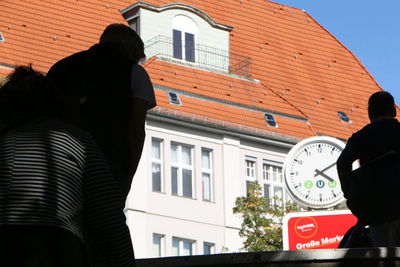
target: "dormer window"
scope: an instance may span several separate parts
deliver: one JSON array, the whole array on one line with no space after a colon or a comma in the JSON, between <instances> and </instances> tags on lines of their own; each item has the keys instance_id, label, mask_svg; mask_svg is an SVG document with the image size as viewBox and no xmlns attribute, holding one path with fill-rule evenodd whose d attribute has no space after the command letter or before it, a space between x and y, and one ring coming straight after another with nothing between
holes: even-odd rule
<instances>
[{"instance_id":1,"label":"dormer window","mask_svg":"<svg viewBox=\"0 0 400 267\"><path fill-rule=\"evenodd\" d=\"M169 100L170 104L178 105L182 105L178 95L176 93L172 92L168 92Z\"/></svg>"},{"instance_id":2,"label":"dormer window","mask_svg":"<svg viewBox=\"0 0 400 267\"><path fill-rule=\"evenodd\" d=\"M273 115L268 113L265 113L264 116L264 118L268 126L274 127L277 128L278 126L276 121Z\"/></svg>"},{"instance_id":3,"label":"dormer window","mask_svg":"<svg viewBox=\"0 0 400 267\"><path fill-rule=\"evenodd\" d=\"M145 53L148 58L156 57L160 60L172 61L173 64L182 64L188 67L197 68L245 77L251 77L251 58L243 55L234 54L230 52L230 33L234 27L220 23L198 8L188 4L176 3L170 3L162 5L156 5L148 3L144 1L136 1L136 3L122 10L121 13L130 26L139 33L145 45Z\"/></svg>"},{"instance_id":4,"label":"dormer window","mask_svg":"<svg viewBox=\"0 0 400 267\"><path fill-rule=\"evenodd\" d=\"M196 62L195 46L195 42L196 38L198 32L196 23L190 18L186 16L182 15L176 15L173 20L173 30L172 34L173 40L173 57L177 59L182 59L186 61L192 62Z\"/></svg>"},{"instance_id":5,"label":"dormer window","mask_svg":"<svg viewBox=\"0 0 400 267\"><path fill-rule=\"evenodd\" d=\"M339 117L341 120L342 121L347 123L351 123L351 121L347 114L344 112L339 112L341 111L337 112Z\"/></svg>"},{"instance_id":6,"label":"dormer window","mask_svg":"<svg viewBox=\"0 0 400 267\"><path fill-rule=\"evenodd\" d=\"M129 27L136 31L139 36L140 34L140 11L138 7L139 6L134 6L131 8L129 8L123 11L122 12L123 16L129 25Z\"/></svg>"}]
</instances>

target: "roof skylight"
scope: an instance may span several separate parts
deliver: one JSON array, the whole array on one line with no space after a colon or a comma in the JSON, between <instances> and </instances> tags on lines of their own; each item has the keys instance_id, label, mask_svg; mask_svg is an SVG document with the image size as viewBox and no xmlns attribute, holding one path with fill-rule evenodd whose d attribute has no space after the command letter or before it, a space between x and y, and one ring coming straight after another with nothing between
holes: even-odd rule
<instances>
[{"instance_id":1,"label":"roof skylight","mask_svg":"<svg viewBox=\"0 0 400 267\"><path fill-rule=\"evenodd\" d=\"M5 42L5 40L3 35L0 31L0 42Z\"/></svg>"},{"instance_id":2,"label":"roof skylight","mask_svg":"<svg viewBox=\"0 0 400 267\"><path fill-rule=\"evenodd\" d=\"M171 104L179 105L183 105L182 104L180 100L179 97L176 93L172 92L168 92L169 100Z\"/></svg>"},{"instance_id":3,"label":"roof skylight","mask_svg":"<svg viewBox=\"0 0 400 267\"><path fill-rule=\"evenodd\" d=\"M339 117L342 121L347 123L351 123L351 121L347 114L344 112L338 111L340 112L337 112Z\"/></svg>"},{"instance_id":4,"label":"roof skylight","mask_svg":"<svg viewBox=\"0 0 400 267\"><path fill-rule=\"evenodd\" d=\"M272 127L278 127L277 123L273 115L268 113L265 113L264 116L264 118L267 124L268 125Z\"/></svg>"}]
</instances>

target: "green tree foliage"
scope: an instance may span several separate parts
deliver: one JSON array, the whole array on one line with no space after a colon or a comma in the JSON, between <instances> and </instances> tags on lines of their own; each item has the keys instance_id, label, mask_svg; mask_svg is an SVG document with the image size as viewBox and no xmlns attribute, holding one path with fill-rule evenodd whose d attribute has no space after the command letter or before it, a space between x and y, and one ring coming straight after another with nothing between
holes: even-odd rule
<instances>
[{"instance_id":1,"label":"green tree foliage","mask_svg":"<svg viewBox=\"0 0 400 267\"><path fill-rule=\"evenodd\" d=\"M283 206L278 204L274 205L273 203L281 203L281 199L265 199L262 195L261 187L256 181L249 184L248 192L246 197L239 197L236 199L235 206L233 209L233 214L240 214L243 219L239 233L239 235L245 239L243 248L247 251L261 251L282 250L282 219L284 215L290 212L300 210L295 204L288 202Z\"/></svg>"}]
</instances>

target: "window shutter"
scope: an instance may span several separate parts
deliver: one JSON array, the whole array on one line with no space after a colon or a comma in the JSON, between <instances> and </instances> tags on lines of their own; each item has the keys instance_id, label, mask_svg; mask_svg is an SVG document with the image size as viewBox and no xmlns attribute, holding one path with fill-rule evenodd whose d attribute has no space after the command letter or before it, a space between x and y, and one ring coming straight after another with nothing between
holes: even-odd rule
<instances>
[{"instance_id":1,"label":"window shutter","mask_svg":"<svg viewBox=\"0 0 400 267\"><path fill-rule=\"evenodd\" d=\"M182 59L182 35L181 31L177 30L173 30L173 57L175 58Z\"/></svg>"},{"instance_id":2,"label":"window shutter","mask_svg":"<svg viewBox=\"0 0 400 267\"><path fill-rule=\"evenodd\" d=\"M194 34L189 33L185 33L185 57L186 61L196 62L195 61L195 47L194 38Z\"/></svg>"}]
</instances>

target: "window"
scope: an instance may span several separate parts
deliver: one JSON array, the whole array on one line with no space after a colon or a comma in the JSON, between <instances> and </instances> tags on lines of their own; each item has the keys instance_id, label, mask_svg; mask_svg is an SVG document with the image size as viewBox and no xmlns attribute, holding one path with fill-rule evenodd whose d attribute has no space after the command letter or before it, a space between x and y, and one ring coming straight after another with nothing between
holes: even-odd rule
<instances>
[{"instance_id":1,"label":"window","mask_svg":"<svg viewBox=\"0 0 400 267\"><path fill-rule=\"evenodd\" d=\"M177 238L173 237L172 242L172 255L175 256L184 256L193 255L194 253L194 241L185 239Z\"/></svg>"},{"instance_id":2,"label":"window","mask_svg":"<svg viewBox=\"0 0 400 267\"><path fill-rule=\"evenodd\" d=\"M268 125L272 127L277 127L277 123L273 115L268 113L265 113L264 116L264 118L267 124Z\"/></svg>"},{"instance_id":3,"label":"window","mask_svg":"<svg viewBox=\"0 0 400 267\"><path fill-rule=\"evenodd\" d=\"M171 144L171 178L172 194L175 195L187 197L193 197L193 174L192 151L192 147L185 145L175 144Z\"/></svg>"},{"instance_id":4,"label":"window","mask_svg":"<svg viewBox=\"0 0 400 267\"><path fill-rule=\"evenodd\" d=\"M263 185L264 197L266 198L269 205L278 205L282 206L284 201L283 181L282 172L282 167L273 165L268 163L263 163Z\"/></svg>"},{"instance_id":5,"label":"window","mask_svg":"<svg viewBox=\"0 0 400 267\"><path fill-rule=\"evenodd\" d=\"M152 191L157 192L164 192L163 188L162 165L163 160L162 157L162 142L161 140L153 139L152 142Z\"/></svg>"},{"instance_id":6,"label":"window","mask_svg":"<svg viewBox=\"0 0 400 267\"><path fill-rule=\"evenodd\" d=\"M182 32L178 30L173 30L173 57L178 59L182 59Z\"/></svg>"},{"instance_id":7,"label":"window","mask_svg":"<svg viewBox=\"0 0 400 267\"><path fill-rule=\"evenodd\" d=\"M256 159L254 158L246 157L245 163L246 165L246 192L248 192L249 186L250 183L256 181Z\"/></svg>"},{"instance_id":8,"label":"window","mask_svg":"<svg viewBox=\"0 0 400 267\"><path fill-rule=\"evenodd\" d=\"M211 154L211 150L206 149L202 148L201 154L202 162L202 194L203 200L208 201L212 201L212 165Z\"/></svg>"},{"instance_id":9,"label":"window","mask_svg":"<svg viewBox=\"0 0 400 267\"><path fill-rule=\"evenodd\" d=\"M169 100L171 104L180 105L181 105L181 102L178 95L176 93L172 92L168 92L168 94Z\"/></svg>"},{"instance_id":10,"label":"window","mask_svg":"<svg viewBox=\"0 0 400 267\"><path fill-rule=\"evenodd\" d=\"M5 42L5 40L3 35L0 31L0 42Z\"/></svg>"},{"instance_id":11,"label":"window","mask_svg":"<svg viewBox=\"0 0 400 267\"><path fill-rule=\"evenodd\" d=\"M185 33L185 59L186 61L195 62L195 45L194 34L189 33Z\"/></svg>"},{"instance_id":12,"label":"window","mask_svg":"<svg viewBox=\"0 0 400 267\"><path fill-rule=\"evenodd\" d=\"M173 38L173 57L179 59L183 59L190 62L196 62L195 53L195 43L197 31L197 25L193 20L186 16L179 15L174 18L173 23L173 30L172 34Z\"/></svg>"},{"instance_id":13,"label":"window","mask_svg":"<svg viewBox=\"0 0 400 267\"><path fill-rule=\"evenodd\" d=\"M338 112L338 115L340 119L344 122L349 123L351 123L351 121L347 114L344 112Z\"/></svg>"},{"instance_id":14,"label":"window","mask_svg":"<svg viewBox=\"0 0 400 267\"><path fill-rule=\"evenodd\" d=\"M216 246L212 243L204 242L203 245L203 254L205 255L214 254L214 246Z\"/></svg>"},{"instance_id":15,"label":"window","mask_svg":"<svg viewBox=\"0 0 400 267\"><path fill-rule=\"evenodd\" d=\"M161 257L164 256L164 235L157 234L153 234L153 256L157 257Z\"/></svg>"},{"instance_id":16,"label":"window","mask_svg":"<svg viewBox=\"0 0 400 267\"><path fill-rule=\"evenodd\" d=\"M184 60L185 58L186 61L195 62L195 36L194 34L185 32L182 36L182 32L178 30L173 30L173 57L178 59L182 59L183 54L182 52L184 49L185 56Z\"/></svg>"}]
</instances>

